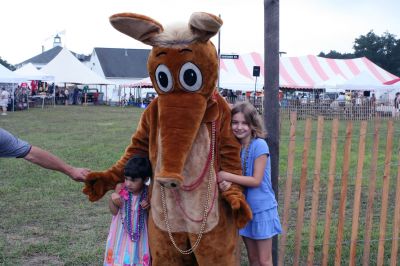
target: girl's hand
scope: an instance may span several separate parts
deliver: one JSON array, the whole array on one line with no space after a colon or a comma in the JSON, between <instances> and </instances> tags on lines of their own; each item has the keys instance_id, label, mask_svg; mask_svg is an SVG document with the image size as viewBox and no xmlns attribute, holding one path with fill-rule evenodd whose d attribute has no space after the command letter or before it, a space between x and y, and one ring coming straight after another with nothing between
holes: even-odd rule
<instances>
[{"instance_id":1,"label":"girl's hand","mask_svg":"<svg viewBox=\"0 0 400 266\"><path fill-rule=\"evenodd\" d=\"M150 202L149 204L148 200L144 199L140 204L143 209L148 209L150 206Z\"/></svg>"},{"instance_id":2,"label":"girl's hand","mask_svg":"<svg viewBox=\"0 0 400 266\"><path fill-rule=\"evenodd\" d=\"M227 181L222 181L219 183L219 187L222 192L223 190L223 192L228 190L232 184L231 182Z\"/></svg>"},{"instance_id":3,"label":"girl's hand","mask_svg":"<svg viewBox=\"0 0 400 266\"><path fill-rule=\"evenodd\" d=\"M227 181L228 179L228 177L229 173L224 171L219 171L218 174L217 181L219 182L223 181Z\"/></svg>"},{"instance_id":4,"label":"girl's hand","mask_svg":"<svg viewBox=\"0 0 400 266\"><path fill-rule=\"evenodd\" d=\"M115 192L118 193L122 190L124 183L118 183L115 187Z\"/></svg>"},{"instance_id":5,"label":"girl's hand","mask_svg":"<svg viewBox=\"0 0 400 266\"><path fill-rule=\"evenodd\" d=\"M123 207L122 206L122 201L121 196L117 193L115 192L111 194L111 199L114 205L118 207L119 208Z\"/></svg>"}]
</instances>

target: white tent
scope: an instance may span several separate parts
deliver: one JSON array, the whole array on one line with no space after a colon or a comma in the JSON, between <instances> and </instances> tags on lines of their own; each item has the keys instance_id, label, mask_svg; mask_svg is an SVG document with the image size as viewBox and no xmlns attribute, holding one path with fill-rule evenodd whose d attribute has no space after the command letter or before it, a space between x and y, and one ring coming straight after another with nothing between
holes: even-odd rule
<instances>
[{"instance_id":1,"label":"white tent","mask_svg":"<svg viewBox=\"0 0 400 266\"><path fill-rule=\"evenodd\" d=\"M396 76L381 68L365 57L350 59L330 59L311 55L296 57L279 57L279 87L284 88L296 88L319 89L321 84L325 84L332 87L340 86L343 81L343 77L347 82L364 72L366 72L381 84L387 81L393 80ZM239 54L238 59L220 59L220 81L221 87L232 89L236 89L237 87L254 88L255 78L252 74L254 66L260 66L260 76L257 81L257 87L261 87L264 82L264 56L259 53ZM371 84L364 83L363 86L373 85L375 82Z\"/></svg>"},{"instance_id":2,"label":"white tent","mask_svg":"<svg viewBox=\"0 0 400 266\"><path fill-rule=\"evenodd\" d=\"M386 85L383 84L378 80L367 72L361 72L360 74L336 87L343 90L373 91L378 99L383 97L383 95L387 95L391 93L392 92L394 92L400 88L400 86Z\"/></svg>"},{"instance_id":3,"label":"white tent","mask_svg":"<svg viewBox=\"0 0 400 266\"><path fill-rule=\"evenodd\" d=\"M0 63L0 83L17 83L24 80L24 78L13 72L2 65Z\"/></svg>"},{"instance_id":4,"label":"white tent","mask_svg":"<svg viewBox=\"0 0 400 266\"><path fill-rule=\"evenodd\" d=\"M151 81L150 77L147 77L137 81L130 86L135 87L145 87L143 86L149 87L151 86L152 88L153 85Z\"/></svg>"},{"instance_id":5,"label":"white tent","mask_svg":"<svg viewBox=\"0 0 400 266\"><path fill-rule=\"evenodd\" d=\"M101 85L112 84L88 68L83 64L64 47L57 56L45 66L40 70L45 74L54 76L54 81L58 84L62 83L79 84L96 84Z\"/></svg>"},{"instance_id":6,"label":"white tent","mask_svg":"<svg viewBox=\"0 0 400 266\"><path fill-rule=\"evenodd\" d=\"M27 80L35 80L50 81L54 81L54 76L50 75L43 74L42 72L35 67L32 63L29 63L16 70L13 72L21 76Z\"/></svg>"},{"instance_id":7,"label":"white tent","mask_svg":"<svg viewBox=\"0 0 400 266\"><path fill-rule=\"evenodd\" d=\"M382 89L386 86L379 81L368 73L366 72L361 72L361 73L336 87L349 90L371 90Z\"/></svg>"},{"instance_id":8,"label":"white tent","mask_svg":"<svg viewBox=\"0 0 400 266\"><path fill-rule=\"evenodd\" d=\"M257 86L257 90L261 90L264 86L263 79L258 79L256 85L256 80L251 79L244 76L243 75L233 74L223 70L225 69L220 69L219 80L219 87L222 88L232 89L235 90L250 91L254 90L255 86Z\"/></svg>"},{"instance_id":9,"label":"white tent","mask_svg":"<svg viewBox=\"0 0 400 266\"><path fill-rule=\"evenodd\" d=\"M346 80L342 75L338 74L333 76L327 80L321 82L315 85L316 88L326 88L327 90L331 89L335 91L337 91L337 87L345 83L346 81Z\"/></svg>"}]
</instances>

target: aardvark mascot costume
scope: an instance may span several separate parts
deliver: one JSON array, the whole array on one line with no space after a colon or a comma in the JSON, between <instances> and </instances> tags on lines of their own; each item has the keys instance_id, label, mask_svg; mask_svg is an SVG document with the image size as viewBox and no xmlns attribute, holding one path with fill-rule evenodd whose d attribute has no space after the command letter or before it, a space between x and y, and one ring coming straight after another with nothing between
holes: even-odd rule
<instances>
[{"instance_id":1,"label":"aardvark mascot costume","mask_svg":"<svg viewBox=\"0 0 400 266\"><path fill-rule=\"evenodd\" d=\"M158 22L146 16L129 13L120 13L110 17L111 24L122 33L153 47L149 56L147 67L153 84L158 94L145 110L130 143L122 157L109 169L103 172L92 172L88 177L84 190L91 201L96 201L119 182L124 182L123 169L126 162L135 154L147 154L152 164L154 176L150 190L151 204L148 223L150 251L153 265L224 265L234 265L237 240L237 228L243 227L252 217L251 211L245 199L240 186L234 184L225 192L219 191L216 174L221 170L241 175L240 146L231 131L229 106L216 90L218 74L218 57L214 45L208 40L217 33L222 24L222 19L207 13L193 13L188 24L166 29Z\"/></svg>"}]
</instances>

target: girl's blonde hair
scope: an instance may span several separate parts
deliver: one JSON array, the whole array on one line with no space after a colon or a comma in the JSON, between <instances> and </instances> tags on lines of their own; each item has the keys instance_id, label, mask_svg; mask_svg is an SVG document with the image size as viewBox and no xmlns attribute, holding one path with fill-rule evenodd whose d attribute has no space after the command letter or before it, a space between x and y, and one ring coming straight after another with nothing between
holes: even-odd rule
<instances>
[{"instance_id":1,"label":"girl's blonde hair","mask_svg":"<svg viewBox=\"0 0 400 266\"><path fill-rule=\"evenodd\" d=\"M232 109L231 112L232 118L235 114L239 113L243 113L245 120L248 124L251 129L253 137L264 138L266 137L267 133L265 129L264 128L264 124L262 118L259 114L256 109L250 102L244 101L245 102L240 102L235 104Z\"/></svg>"}]
</instances>

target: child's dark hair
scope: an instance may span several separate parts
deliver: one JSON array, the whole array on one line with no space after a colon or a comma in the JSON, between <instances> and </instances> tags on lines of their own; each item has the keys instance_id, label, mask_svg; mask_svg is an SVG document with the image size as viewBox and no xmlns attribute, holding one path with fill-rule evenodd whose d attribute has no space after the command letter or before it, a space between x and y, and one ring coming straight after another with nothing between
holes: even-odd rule
<instances>
[{"instance_id":1,"label":"child's dark hair","mask_svg":"<svg viewBox=\"0 0 400 266\"><path fill-rule=\"evenodd\" d=\"M144 182L147 178L152 176L152 169L151 164L149 160L146 156L135 155L135 156L130 159L129 159L124 168L124 175L133 179L138 178L142 179Z\"/></svg>"}]
</instances>

